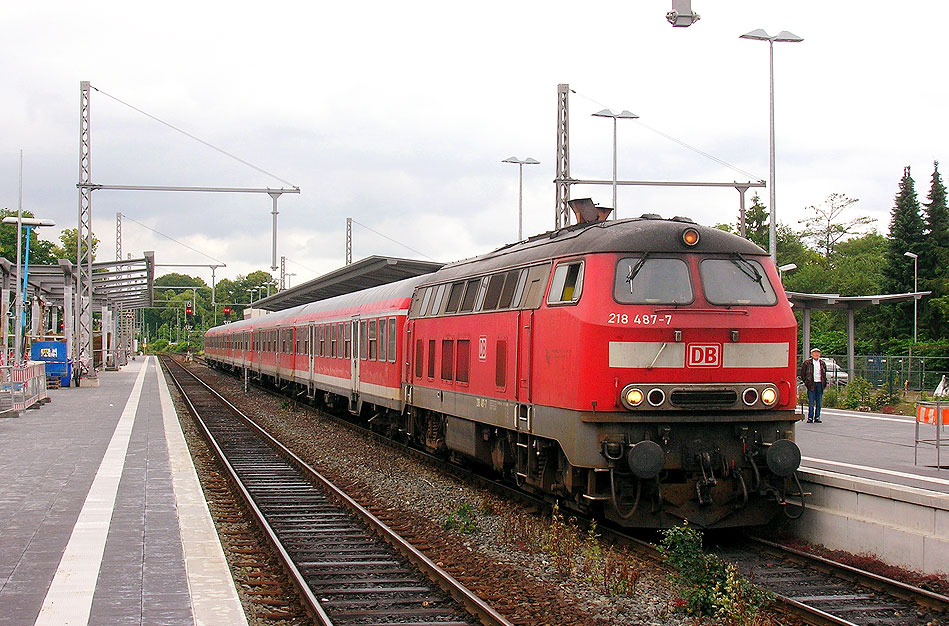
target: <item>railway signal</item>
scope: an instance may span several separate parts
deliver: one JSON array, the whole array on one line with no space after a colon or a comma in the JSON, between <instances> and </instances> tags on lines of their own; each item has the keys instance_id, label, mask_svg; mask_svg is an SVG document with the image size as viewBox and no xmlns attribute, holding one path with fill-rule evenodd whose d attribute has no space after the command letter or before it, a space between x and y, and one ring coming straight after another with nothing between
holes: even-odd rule
<instances>
[{"instance_id":1,"label":"railway signal","mask_svg":"<svg viewBox=\"0 0 949 626\"><path fill-rule=\"evenodd\" d=\"M229 321L231 312L231 308L229 307L224 307L223 312L225 320L225 321Z\"/></svg>"}]
</instances>

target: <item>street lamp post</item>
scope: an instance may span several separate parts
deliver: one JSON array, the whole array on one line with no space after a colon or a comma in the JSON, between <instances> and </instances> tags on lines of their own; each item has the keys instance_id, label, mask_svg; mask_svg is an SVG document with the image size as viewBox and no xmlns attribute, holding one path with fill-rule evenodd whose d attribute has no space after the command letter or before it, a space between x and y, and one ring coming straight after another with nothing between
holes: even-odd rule
<instances>
[{"instance_id":1,"label":"street lamp post","mask_svg":"<svg viewBox=\"0 0 949 626\"><path fill-rule=\"evenodd\" d=\"M783 273L797 269L797 265L793 263L789 263L784 265L778 266L779 276L781 279L783 285Z\"/></svg>"},{"instance_id":2,"label":"street lamp post","mask_svg":"<svg viewBox=\"0 0 949 626\"><path fill-rule=\"evenodd\" d=\"M626 110L617 113L609 109L604 109L591 115L598 117L607 117L613 119L613 174L612 181L613 211L614 219L618 219L617 198L617 119L638 119L639 116Z\"/></svg>"},{"instance_id":3,"label":"street lamp post","mask_svg":"<svg viewBox=\"0 0 949 626\"><path fill-rule=\"evenodd\" d=\"M769 137L769 197L770 209L769 232L769 252L773 262L776 262L776 235L775 148L774 99L773 42L800 42L804 39L786 31L782 31L774 36L770 36L762 29L757 29L740 36L740 38L765 41L769 41L769 122L770 126Z\"/></svg>"},{"instance_id":4,"label":"street lamp post","mask_svg":"<svg viewBox=\"0 0 949 626\"><path fill-rule=\"evenodd\" d=\"M914 262L914 298L913 302L914 306L914 323L913 342L916 343L917 339L917 298L915 294L918 290L918 255L911 252L904 252L904 256L912 258Z\"/></svg>"},{"instance_id":5,"label":"street lamp post","mask_svg":"<svg viewBox=\"0 0 949 626\"><path fill-rule=\"evenodd\" d=\"M18 211L17 217L8 216L1 221L6 224L17 224L17 268L16 317L16 333L14 341L14 362L22 361L23 353L23 329L25 325L24 301L27 296L28 287L29 247L30 238L33 228L48 226L55 226L55 221L47 219L27 218L22 217L22 212ZM21 258L20 253L22 245L21 240L23 227L27 230L26 235L25 257L23 261L23 269L21 273Z\"/></svg>"},{"instance_id":6,"label":"street lamp post","mask_svg":"<svg viewBox=\"0 0 949 626\"><path fill-rule=\"evenodd\" d=\"M518 241L523 240L522 227L523 203L523 165L526 164L530 165L534 164L538 164L541 162L529 157L523 160L518 159L515 155L502 161L502 163L514 163L519 165L519 193L518 226Z\"/></svg>"}]
</instances>

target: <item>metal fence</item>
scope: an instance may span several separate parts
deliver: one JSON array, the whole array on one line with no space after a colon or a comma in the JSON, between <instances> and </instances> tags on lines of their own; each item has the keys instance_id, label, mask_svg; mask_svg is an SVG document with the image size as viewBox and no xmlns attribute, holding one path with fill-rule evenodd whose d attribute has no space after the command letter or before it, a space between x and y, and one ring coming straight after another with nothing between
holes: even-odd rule
<instances>
[{"instance_id":1,"label":"metal fence","mask_svg":"<svg viewBox=\"0 0 949 626\"><path fill-rule=\"evenodd\" d=\"M886 388L892 391L900 390L933 392L944 374L949 381L949 357L934 357L871 355L856 355L854 361L854 374L869 381L877 388ZM846 355L825 355L837 363L844 372L848 372L848 361Z\"/></svg>"},{"instance_id":2,"label":"metal fence","mask_svg":"<svg viewBox=\"0 0 949 626\"><path fill-rule=\"evenodd\" d=\"M25 365L5 366L0 366L0 415L9 415L18 413L48 398L45 368L45 363L33 361Z\"/></svg>"}]
</instances>

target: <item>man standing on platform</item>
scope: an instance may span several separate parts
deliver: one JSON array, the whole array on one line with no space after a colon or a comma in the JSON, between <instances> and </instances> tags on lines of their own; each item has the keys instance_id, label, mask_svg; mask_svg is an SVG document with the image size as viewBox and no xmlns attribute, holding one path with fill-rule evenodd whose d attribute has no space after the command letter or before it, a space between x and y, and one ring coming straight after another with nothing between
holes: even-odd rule
<instances>
[{"instance_id":1,"label":"man standing on platform","mask_svg":"<svg viewBox=\"0 0 949 626\"><path fill-rule=\"evenodd\" d=\"M826 363L820 359L821 353L820 348L812 348L811 353L811 358L804 361L800 369L800 376L807 390L808 396L808 423L821 423L820 415L823 391L827 385Z\"/></svg>"}]
</instances>

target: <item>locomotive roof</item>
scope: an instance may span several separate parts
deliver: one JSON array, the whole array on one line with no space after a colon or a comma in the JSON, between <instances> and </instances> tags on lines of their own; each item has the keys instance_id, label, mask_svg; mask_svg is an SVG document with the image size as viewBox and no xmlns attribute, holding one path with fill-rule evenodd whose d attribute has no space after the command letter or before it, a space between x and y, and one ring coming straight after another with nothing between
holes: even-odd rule
<instances>
[{"instance_id":1,"label":"locomotive roof","mask_svg":"<svg viewBox=\"0 0 949 626\"><path fill-rule=\"evenodd\" d=\"M425 283L433 283L561 257L592 253L617 252L642 253L726 253L737 252L744 255L767 255L765 251L747 239L718 229L699 225L686 218L663 219L653 215L645 215L639 218L579 224L535 236L525 241L503 247L490 253L450 264L426 277ZM688 248L682 243L681 232L691 227L698 231L701 237L696 245Z\"/></svg>"}]
</instances>

